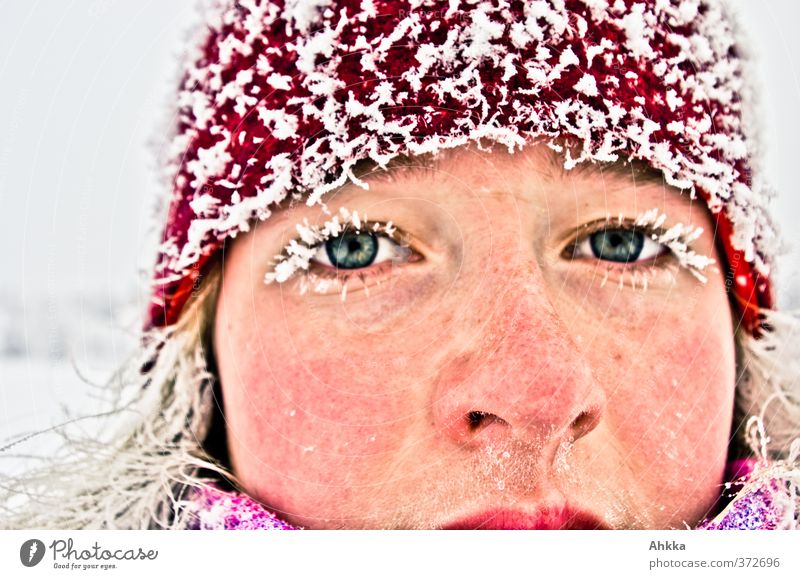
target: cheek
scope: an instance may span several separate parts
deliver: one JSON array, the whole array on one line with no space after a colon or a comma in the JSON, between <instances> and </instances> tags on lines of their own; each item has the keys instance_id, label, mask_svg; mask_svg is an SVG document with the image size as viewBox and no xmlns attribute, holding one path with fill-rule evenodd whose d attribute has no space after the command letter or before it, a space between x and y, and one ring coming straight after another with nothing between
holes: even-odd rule
<instances>
[{"instance_id":1,"label":"cheek","mask_svg":"<svg viewBox=\"0 0 800 579\"><path fill-rule=\"evenodd\" d=\"M308 325L302 312L285 311L266 300L249 316L235 316L236 322L221 340L229 343L218 354L234 469L244 484L277 508L298 512L313 500L321 488L326 488L325 509L337 501L351 500L352 485L347 481L360 480L366 483L382 479L391 467L392 460L411 436L410 432L420 420L424 404L404 376L425 375L411 357L391 339L382 339L364 332L333 336L330 329L320 336L317 324ZM417 346L404 341L406 347Z\"/></svg>"},{"instance_id":2,"label":"cheek","mask_svg":"<svg viewBox=\"0 0 800 579\"><path fill-rule=\"evenodd\" d=\"M622 358L624 353L617 349L614 357L626 360L612 385L609 408L609 421L617 431L621 443L632 455L643 478L655 485L685 484L689 482L704 486L718 483L726 460L732 418L735 383L735 360L732 332L719 323L700 319L694 324L681 315L669 316L661 312L641 328L680 328L672 332L634 331L626 333L626 341L638 345L634 353Z\"/></svg>"}]
</instances>

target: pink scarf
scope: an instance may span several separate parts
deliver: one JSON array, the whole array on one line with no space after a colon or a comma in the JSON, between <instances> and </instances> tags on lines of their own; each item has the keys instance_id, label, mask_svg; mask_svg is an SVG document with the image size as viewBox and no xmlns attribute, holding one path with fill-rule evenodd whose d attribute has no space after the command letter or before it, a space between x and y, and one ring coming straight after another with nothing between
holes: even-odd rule
<instances>
[{"instance_id":1,"label":"pink scarf","mask_svg":"<svg viewBox=\"0 0 800 579\"><path fill-rule=\"evenodd\" d=\"M780 510L773 499L774 493L778 490L777 481L765 481L749 492L741 492L742 488L753 476L758 464L755 459L739 459L731 462L727 465L726 474L728 497L722 496L717 510L725 514L721 517L709 518L700 523L697 528L703 530L776 530L782 518Z\"/></svg>"},{"instance_id":2,"label":"pink scarf","mask_svg":"<svg viewBox=\"0 0 800 579\"><path fill-rule=\"evenodd\" d=\"M782 516L772 497L777 488L776 482L762 484L746 493L740 491L745 482L749 480L757 464L754 459L735 460L729 464L726 473L728 497L722 496L717 511L725 514L717 520L706 519L696 528L704 530L772 530L777 528ZM190 501L191 529L211 530L298 530L246 494L235 491L226 491L212 485L198 488Z\"/></svg>"}]
</instances>

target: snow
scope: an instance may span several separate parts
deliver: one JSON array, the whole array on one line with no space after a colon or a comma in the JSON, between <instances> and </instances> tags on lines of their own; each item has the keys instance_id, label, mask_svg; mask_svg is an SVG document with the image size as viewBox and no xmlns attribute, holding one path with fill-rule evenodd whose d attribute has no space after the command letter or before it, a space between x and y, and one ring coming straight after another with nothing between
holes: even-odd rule
<instances>
[{"instance_id":1,"label":"snow","mask_svg":"<svg viewBox=\"0 0 800 579\"><path fill-rule=\"evenodd\" d=\"M479 61L485 58L496 58L503 53L500 47L494 44L493 41L502 37L504 30L504 24L492 20L487 13L488 7L485 5L480 5L477 10L473 13L471 25L467 28L467 35L468 39L464 48L464 54L469 60Z\"/></svg>"},{"instance_id":2,"label":"snow","mask_svg":"<svg viewBox=\"0 0 800 579\"><path fill-rule=\"evenodd\" d=\"M677 223L664 230L660 230L667 220L667 215L661 212L658 207L644 212L635 221L635 225L650 230L651 239L668 247L681 266L687 268L695 278L705 285L707 278L702 272L716 262L713 258L697 253L691 246L692 242L697 240L703 234L703 228Z\"/></svg>"},{"instance_id":3,"label":"snow","mask_svg":"<svg viewBox=\"0 0 800 579\"><path fill-rule=\"evenodd\" d=\"M193 159L187 163L187 168L193 173L194 178L191 184L194 187L199 187L207 183L209 179L222 173L232 159L228 149L230 135L227 131L223 134L223 138L218 141L211 147L198 149L197 154L197 159Z\"/></svg>"},{"instance_id":4,"label":"snow","mask_svg":"<svg viewBox=\"0 0 800 579\"><path fill-rule=\"evenodd\" d=\"M608 38L603 38L600 43L596 45L592 45L588 46L586 50L587 60L587 67L591 68L593 61L595 57L614 47L614 44Z\"/></svg>"},{"instance_id":5,"label":"snow","mask_svg":"<svg viewBox=\"0 0 800 579\"><path fill-rule=\"evenodd\" d=\"M579 64L579 60L573 49L569 47L563 51L560 57L559 62L560 67L565 68L570 66L574 66Z\"/></svg>"},{"instance_id":6,"label":"snow","mask_svg":"<svg viewBox=\"0 0 800 579\"><path fill-rule=\"evenodd\" d=\"M321 11L332 4L331 0L287 0L285 6L282 18L286 20L297 29L300 33L308 33Z\"/></svg>"},{"instance_id":7,"label":"snow","mask_svg":"<svg viewBox=\"0 0 800 579\"><path fill-rule=\"evenodd\" d=\"M576 84L574 88L578 91L588 96L593 97L599 95L595 77L587 73Z\"/></svg>"},{"instance_id":8,"label":"snow","mask_svg":"<svg viewBox=\"0 0 800 579\"><path fill-rule=\"evenodd\" d=\"M275 138L283 140L289 139L297 135L297 131L299 124L299 120L297 116L286 112L282 110L270 110L260 106L257 110L258 117L266 126L272 130L272 133Z\"/></svg>"},{"instance_id":9,"label":"snow","mask_svg":"<svg viewBox=\"0 0 800 579\"><path fill-rule=\"evenodd\" d=\"M682 23L687 23L692 21L698 14L699 2L698 0L685 0L679 5L679 10L680 18Z\"/></svg>"},{"instance_id":10,"label":"snow","mask_svg":"<svg viewBox=\"0 0 800 579\"><path fill-rule=\"evenodd\" d=\"M283 75L276 73L271 73L267 78L267 83L274 88L278 90L289 90L291 87L291 77L287 75Z\"/></svg>"},{"instance_id":11,"label":"snow","mask_svg":"<svg viewBox=\"0 0 800 579\"><path fill-rule=\"evenodd\" d=\"M671 89L666 92L666 101L671 111L675 111L679 108L684 105L684 99L679 96L676 91Z\"/></svg>"},{"instance_id":12,"label":"snow","mask_svg":"<svg viewBox=\"0 0 800 579\"><path fill-rule=\"evenodd\" d=\"M681 121L673 121L667 124L667 130L675 134L682 134L685 129L685 124Z\"/></svg>"},{"instance_id":13,"label":"snow","mask_svg":"<svg viewBox=\"0 0 800 579\"><path fill-rule=\"evenodd\" d=\"M143 304L137 305L131 296L115 295L102 290L91 293L70 291L56 296L31 292L23 299L9 292L0 292L0 373L3 379L3 387L0 391L0 447L4 447L29 434L43 432L23 443L9 448L4 454L12 458L0 462L0 472L11 474L24 468L26 460L14 456L31 453L47 455L54 453L61 440L52 427L69 422L69 431L74 434L96 435L103 422L94 416L108 409L109 389L106 385L112 375L130 355L138 344L137 333Z\"/></svg>"},{"instance_id":14,"label":"snow","mask_svg":"<svg viewBox=\"0 0 800 579\"><path fill-rule=\"evenodd\" d=\"M626 47L637 57L650 57L654 54L647 35L648 26L644 16L645 4L634 4L630 12L620 20L620 24L626 35Z\"/></svg>"}]
</instances>

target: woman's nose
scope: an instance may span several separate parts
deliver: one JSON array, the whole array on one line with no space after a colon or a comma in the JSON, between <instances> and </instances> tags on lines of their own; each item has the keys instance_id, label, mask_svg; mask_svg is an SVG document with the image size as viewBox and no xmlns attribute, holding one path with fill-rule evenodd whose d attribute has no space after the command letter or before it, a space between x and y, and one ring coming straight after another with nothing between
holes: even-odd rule
<instances>
[{"instance_id":1,"label":"woman's nose","mask_svg":"<svg viewBox=\"0 0 800 579\"><path fill-rule=\"evenodd\" d=\"M481 328L471 328L474 338L466 349L442 367L438 376L432 404L436 427L459 444L487 444L500 438L514 438L539 445L558 444L566 440L575 441L593 430L601 420L606 402L605 393L593 376L589 363L579 350L569 331L546 295L542 283L518 284L516 290L505 295Z\"/></svg>"}]
</instances>

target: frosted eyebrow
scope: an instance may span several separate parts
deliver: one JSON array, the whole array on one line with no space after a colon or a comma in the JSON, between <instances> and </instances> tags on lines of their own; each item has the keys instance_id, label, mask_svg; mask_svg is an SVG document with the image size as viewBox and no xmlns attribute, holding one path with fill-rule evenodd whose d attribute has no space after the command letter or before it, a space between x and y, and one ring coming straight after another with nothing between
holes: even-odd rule
<instances>
[{"instance_id":1,"label":"frosted eyebrow","mask_svg":"<svg viewBox=\"0 0 800 579\"><path fill-rule=\"evenodd\" d=\"M691 248L690 244L701 236L704 230L700 227L678 223L660 233L655 231L650 234L651 239L668 247L678 260L680 265L687 268L700 282L705 284L709 279L702 272L717 261L705 255L699 254ZM655 208L640 214L635 221L636 226L646 227L656 230L660 229L668 217Z\"/></svg>"},{"instance_id":2,"label":"frosted eyebrow","mask_svg":"<svg viewBox=\"0 0 800 579\"><path fill-rule=\"evenodd\" d=\"M273 269L264 276L264 283L269 284L274 282L282 283L288 280L299 270L307 270L310 262L320 244L343 233L349 227L357 233L365 230L375 232L381 231L391 238L396 230L391 221L385 224L375 223L368 227L368 219L366 214L361 215L356 211L351 211L345 207L341 207L338 214L334 215L321 226L310 225L305 217L302 223L295 225L299 239L293 239L283 248L283 252L275 257L276 263Z\"/></svg>"}]
</instances>

